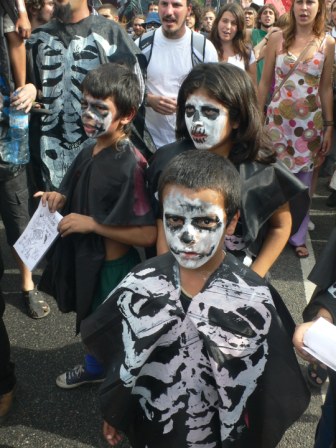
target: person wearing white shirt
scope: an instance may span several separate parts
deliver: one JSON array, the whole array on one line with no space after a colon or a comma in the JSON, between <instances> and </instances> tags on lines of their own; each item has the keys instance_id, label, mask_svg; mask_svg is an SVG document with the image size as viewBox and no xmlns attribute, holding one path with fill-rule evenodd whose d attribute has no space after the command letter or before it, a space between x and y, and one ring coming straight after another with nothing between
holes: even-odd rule
<instances>
[{"instance_id":1,"label":"person wearing white shirt","mask_svg":"<svg viewBox=\"0 0 336 448\"><path fill-rule=\"evenodd\" d=\"M196 63L207 62L218 62L217 53L212 43L197 33L192 32L186 25L186 20L191 8L188 0L159 0L159 14L162 25L153 33L151 48L147 47L142 50L148 60L146 90L147 88L146 103L146 124L149 131L157 148L175 141L176 101L179 88L183 80ZM200 52L192 42L201 39L204 43ZM148 32L135 42L141 48L141 39L148 39Z\"/></svg>"}]
</instances>

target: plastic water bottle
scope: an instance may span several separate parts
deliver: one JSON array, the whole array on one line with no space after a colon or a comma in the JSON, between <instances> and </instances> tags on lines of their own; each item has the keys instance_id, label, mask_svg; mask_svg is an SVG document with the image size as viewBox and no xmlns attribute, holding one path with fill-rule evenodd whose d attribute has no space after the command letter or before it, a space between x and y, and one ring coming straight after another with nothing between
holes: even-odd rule
<instances>
[{"instance_id":1,"label":"plastic water bottle","mask_svg":"<svg viewBox=\"0 0 336 448\"><path fill-rule=\"evenodd\" d=\"M8 150L3 158L5 162L16 164L27 164L30 158L29 149L28 134L29 118L27 113L22 110L18 110L11 106L9 112L9 128L10 135L9 146Z\"/></svg>"}]
</instances>

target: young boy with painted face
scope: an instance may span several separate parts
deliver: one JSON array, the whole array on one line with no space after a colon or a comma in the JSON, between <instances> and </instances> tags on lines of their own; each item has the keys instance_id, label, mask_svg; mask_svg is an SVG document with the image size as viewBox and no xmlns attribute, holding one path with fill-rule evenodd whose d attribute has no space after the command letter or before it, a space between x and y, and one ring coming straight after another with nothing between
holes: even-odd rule
<instances>
[{"instance_id":1,"label":"young boy with painted face","mask_svg":"<svg viewBox=\"0 0 336 448\"><path fill-rule=\"evenodd\" d=\"M143 177L146 161L140 153L127 138L128 127L134 116L141 101L139 84L136 75L126 67L115 64L106 64L90 72L83 81L82 122L86 134L96 140L90 140L72 164L63 180L58 192L39 193L42 197L42 203L52 211L61 210L64 217L59 224L60 238L56 244L46 270L43 275L40 287L54 295L62 312L74 311L77 313L77 331L82 319L88 316L102 301L106 296L140 260L137 252L133 246L145 246L155 243L156 232ZM103 367L87 354L84 366L79 366L59 376L56 381L59 387L69 389L86 383L102 381L104 374Z\"/></svg>"},{"instance_id":2,"label":"young boy with painted face","mask_svg":"<svg viewBox=\"0 0 336 448\"><path fill-rule=\"evenodd\" d=\"M236 225L240 200L240 181L238 172L228 160L204 150L186 152L173 159L160 178L159 194L163 210L164 227L170 252L137 266L111 294L96 312L82 323L81 330L84 343L109 369L106 380L100 391L101 404L104 420L104 434L110 445L115 446L122 438L120 431L125 431L133 448L184 448L275 447L284 431L305 409L309 399L289 338L284 332L276 313L269 288L261 278L222 249L225 234L232 234ZM282 381L288 374L291 381Z\"/></svg>"}]
</instances>

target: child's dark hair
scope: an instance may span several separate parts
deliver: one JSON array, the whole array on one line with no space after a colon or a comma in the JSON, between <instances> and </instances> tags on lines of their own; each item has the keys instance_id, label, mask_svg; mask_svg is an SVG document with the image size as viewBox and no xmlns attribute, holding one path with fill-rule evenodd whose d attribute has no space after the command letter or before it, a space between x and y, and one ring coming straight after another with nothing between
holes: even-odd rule
<instances>
[{"instance_id":1,"label":"child's dark hair","mask_svg":"<svg viewBox=\"0 0 336 448\"><path fill-rule=\"evenodd\" d=\"M241 185L239 173L230 161L207 150L194 150L185 152L173 158L162 173L159 180L158 191L160 203L162 204L162 197L165 187L169 185L176 185L197 191L208 189L214 190L222 194L227 218L227 225L240 207L240 195Z\"/></svg>"},{"instance_id":2,"label":"child's dark hair","mask_svg":"<svg viewBox=\"0 0 336 448\"><path fill-rule=\"evenodd\" d=\"M203 89L208 95L222 104L228 111L231 124L238 123L238 128L231 131L232 148L228 157L235 165L246 161L258 161L264 163L271 163L275 161L275 155L263 129L262 119L254 87L249 75L239 68L231 64L225 63L208 63L195 66L184 80L179 91L177 103L176 138L190 138L185 121L185 105L188 97L199 89Z\"/></svg>"},{"instance_id":3,"label":"child's dark hair","mask_svg":"<svg viewBox=\"0 0 336 448\"><path fill-rule=\"evenodd\" d=\"M137 112L138 109L141 102L141 96L139 82L135 73L126 65L111 63L101 65L87 74L82 84L82 91L90 95L95 98L102 99L112 98L118 112L118 118L127 116L133 111Z\"/></svg>"}]
</instances>

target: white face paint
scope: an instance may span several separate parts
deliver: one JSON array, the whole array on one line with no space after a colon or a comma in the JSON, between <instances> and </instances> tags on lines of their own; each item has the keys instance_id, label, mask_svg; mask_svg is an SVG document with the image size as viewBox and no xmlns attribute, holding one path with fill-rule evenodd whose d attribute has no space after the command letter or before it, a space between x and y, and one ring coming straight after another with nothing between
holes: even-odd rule
<instances>
[{"instance_id":1,"label":"white face paint","mask_svg":"<svg viewBox=\"0 0 336 448\"><path fill-rule=\"evenodd\" d=\"M228 118L228 112L226 108L218 103L210 99L200 95L192 95L186 100L185 111L185 121L189 134L197 149L208 149L218 144L223 139L223 135L226 129Z\"/></svg>"},{"instance_id":2,"label":"white face paint","mask_svg":"<svg viewBox=\"0 0 336 448\"><path fill-rule=\"evenodd\" d=\"M94 98L89 95L85 95L82 101L81 105L82 109L82 113L81 117L84 129L87 136L91 138L95 138L105 134L108 130L113 120L112 114L107 103L101 100Z\"/></svg>"},{"instance_id":3,"label":"white face paint","mask_svg":"<svg viewBox=\"0 0 336 448\"><path fill-rule=\"evenodd\" d=\"M193 269L199 268L212 258L220 243L225 229L224 212L222 208L212 203L198 199L194 199L172 189L164 199L163 203L164 223L164 228L167 242L172 253L182 267Z\"/></svg>"}]
</instances>

